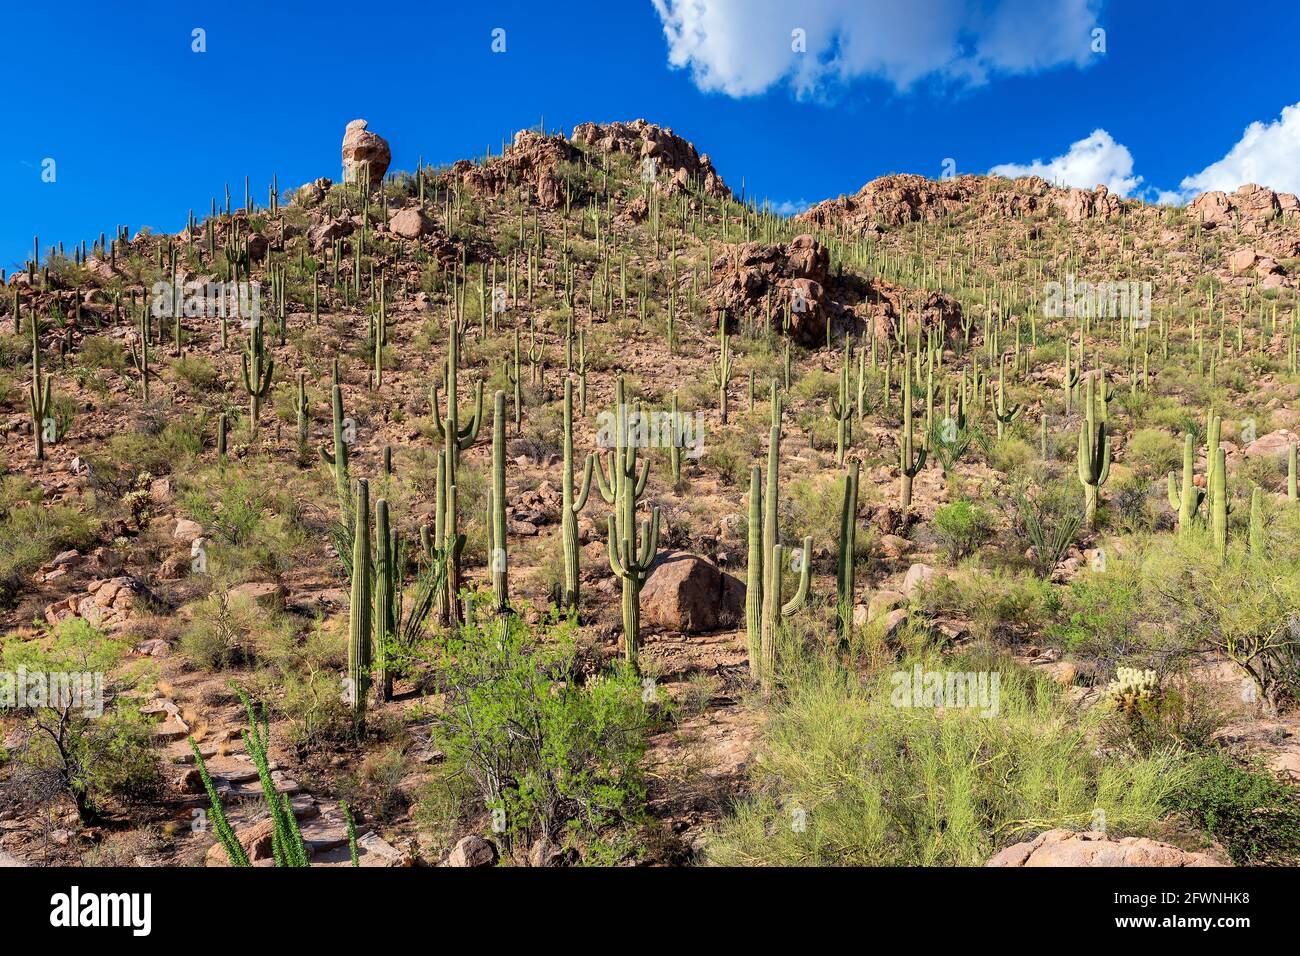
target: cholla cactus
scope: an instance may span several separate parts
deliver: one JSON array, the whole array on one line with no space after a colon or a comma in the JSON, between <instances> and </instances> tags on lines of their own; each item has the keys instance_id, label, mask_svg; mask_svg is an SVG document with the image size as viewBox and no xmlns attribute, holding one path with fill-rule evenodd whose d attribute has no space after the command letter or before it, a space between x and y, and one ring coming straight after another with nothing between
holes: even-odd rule
<instances>
[{"instance_id":1,"label":"cholla cactus","mask_svg":"<svg viewBox=\"0 0 1300 956\"><path fill-rule=\"evenodd\" d=\"M1155 700L1158 694L1158 680L1154 670L1133 668L1121 666L1117 668L1117 678L1107 686L1104 699L1112 706L1127 716L1133 714L1141 703Z\"/></svg>"}]
</instances>

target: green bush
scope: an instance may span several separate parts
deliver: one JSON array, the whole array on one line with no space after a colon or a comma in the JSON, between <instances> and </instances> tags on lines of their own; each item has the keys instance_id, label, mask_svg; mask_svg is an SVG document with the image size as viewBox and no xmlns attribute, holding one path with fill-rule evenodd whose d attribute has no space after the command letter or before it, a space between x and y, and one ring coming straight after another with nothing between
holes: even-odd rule
<instances>
[{"instance_id":1,"label":"green bush","mask_svg":"<svg viewBox=\"0 0 1300 956\"><path fill-rule=\"evenodd\" d=\"M641 767L650 715L639 681L631 671L621 668L583 680L577 670L573 626L565 622L533 633L518 616L469 624L430 651L431 681L445 703L432 717L434 742L446 755L447 765L474 781L480 805L500 816L496 828L508 847L543 834L553 841L591 836L614 824L636 820L642 813L644 790Z\"/></svg>"},{"instance_id":2,"label":"green bush","mask_svg":"<svg viewBox=\"0 0 1300 956\"><path fill-rule=\"evenodd\" d=\"M1212 751L1198 755L1190 764L1182 786L1166 795L1166 804L1169 809L1183 814L1208 835L1223 845L1236 865L1277 865L1294 866L1300 858L1300 798L1295 789L1272 774L1255 766L1240 766L1223 753Z\"/></svg>"},{"instance_id":3,"label":"green bush","mask_svg":"<svg viewBox=\"0 0 1300 956\"><path fill-rule=\"evenodd\" d=\"M1138 473L1150 479L1163 476L1172 471L1177 471L1181 475L1183 443L1165 431L1153 428L1145 428L1136 432L1128 442L1125 459Z\"/></svg>"},{"instance_id":4,"label":"green bush","mask_svg":"<svg viewBox=\"0 0 1300 956\"><path fill-rule=\"evenodd\" d=\"M69 548L84 549L94 541L99 522L89 513L94 511L94 498L87 499L88 509L84 511L71 503L45 503L39 487L18 475L0 475L0 607L11 602L25 577L60 551Z\"/></svg>"},{"instance_id":5,"label":"green bush","mask_svg":"<svg viewBox=\"0 0 1300 956\"><path fill-rule=\"evenodd\" d=\"M956 562L972 553L993 534L993 517L988 511L965 498L937 508L933 517L934 528L943 542L952 561Z\"/></svg>"},{"instance_id":6,"label":"green bush","mask_svg":"<svg viewBox=\"0 0 1300 956\"><path fill-rule=\"evenodd\" d=\"M99 682L92 694L78 697L66 694L20 709L24 721L22 741L12 757L34 779L32 789L58 792L71 799L83 824L96 822L110 800L141 802L157 797L161 791L162 777L158 755L154 749L150 720L139 711L138 699L127 694L145 679L144 671L120 669L129 649L126 644L112 640L81 618L72 618L51 631L48 636L36 640L7 642L0 653L0 670L10 675L22 668L30 675L85 675ZM4 706L12 707L18 702L3 700ZM0 684L0 701L6 693Z\"/></svg>"}]
</instances>

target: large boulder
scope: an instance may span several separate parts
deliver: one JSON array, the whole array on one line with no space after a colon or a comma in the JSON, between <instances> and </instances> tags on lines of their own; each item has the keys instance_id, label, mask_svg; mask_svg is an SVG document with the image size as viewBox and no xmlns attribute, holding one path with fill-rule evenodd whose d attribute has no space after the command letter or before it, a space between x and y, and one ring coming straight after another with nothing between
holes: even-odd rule
<instances>
[{"instance_id":1,"label":"large boulder","mask_svg":"<svg viewBox=\"0 0 1300 956\"><path fill-rule=\"evenodd\" d=\"M1300 436L1287 429L1280 429L1258 437L1244 448L1244 454L1249 457L1272 457L1281 461L1286 461L1289 455L1289 450L1292 443L1300 442Z\"/></svg>"},{"instance_id":2,"label":"large boulder","mask_svg":"<svg viewBox=\"0 0 1300 956\"><path fill-rule=\"evenodd\" d=\"M477 835L470 835L461 839L452 850L446 866L458 868L491 867L497 863L498 853L496 846L489 840Z\"/></svg>"},{"instance_id":3,"label":"large boulder","mask_svg":"<svg viewBox=\"0 0 1300 956\"><path fill-rule=\"evenodd\" d=\"M607 124L583 123L574 129L571 141L606 153L619 153L631 156L655 175L656 179L663 178L666 191L678 191L693 182L708 195L719 197L730 196L730 191L715 170L708 155L698 153L694 145L674 133L671 128L662 128L643 119L637 119L629 123L618 122Z\"/></svg>"},{"instance_id":4,"label":"large boulder","mask_svg":"<svg viewBox=\"0 0 1300 956\"><path fill-rule=\"evenodd\" d=\"M417 239L433 230L433 222L417 207L409 207L398 212L390 219L389 230L394 234L407 239Z\"/></svg>"},{"instance_id":5,"label":"large boulder","mask_svg":"<svg viewBox=\"0 0 1300 956\"><path fill-rule=\"evenodd\" d=\"M684 552L667 552L656 561L641 592L641 613L645 622L670 630L685 633L698 633L733 625L743 619L746 588L744 583L723 571L706 558Z\"/></svg>"},{"instance_id":6,"label":"large boulder","mask_svg":"<svg viewBox=\"0 0 1300 956\"><path fill-rule=\"evenodd\" d=\"M1228 865L1209 853L1183 851L1174 846L1145 838L1130 837L1112 838L1103 833L1071 831L1053 828L1026 842L1018 843L997 853L985 865L989 867L1213 867Z\"/></svg>"},{"instance_id":7,"label":"large boulder","mask_svg":"<svg viewBox=\"0 0 1300 956\"><path fill-rule=\"evenodd\" d=\"M343 180L348 183L364 183L367 166L369 171L369 182L374 186L379 186L391 163L391 151L387 141L369 130L367 120L355 119L347 124L342 146Z\"/></svg>"}]
</instances>

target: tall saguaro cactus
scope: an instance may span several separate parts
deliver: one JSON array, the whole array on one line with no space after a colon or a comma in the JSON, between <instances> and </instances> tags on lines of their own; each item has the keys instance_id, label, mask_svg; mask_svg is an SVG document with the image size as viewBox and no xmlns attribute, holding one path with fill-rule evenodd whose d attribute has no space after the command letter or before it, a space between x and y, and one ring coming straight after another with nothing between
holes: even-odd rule
<instances>
[{"instance_id":1,"label":"tall saguaro cactus","mask_svg":"<svg viewBox=\"0 0 1300 956\"><path fill-rule=\"evenodd\" d=\"M1222 560L1226 557L1228 533L1228 509L1226 478L1226 450L1220 446L1216 452L1215 465L1210 477L1209 487L1210 493L1212 530L1214 546L1217 557Z\"/></svg>"},{"instance_id":2,"label":"tall saguaro cactus","mask_svg":"<svg viewBox=\"0 0 1300 956\"><path fill-rule=\"evenodd\" d=\"M37 461L45 461L45 422L50 410L51 400L51 376L42 372L39 333L39 323L34 313L30 323L32 331L32 381L29 387L29 407L32 420L35 457Z\"/></svg>"},{"instance_id":3,"label":"tall saguaro cactus","mask_svg":"<svg viewBox=\"0 0 1300 956\"><path fill-rule=\"evenodd\" d=\"M1094 410L1094 377L1088 377L1086 388L1086 416L1080 427L1077 457L1078 477L1085 491L1085 526L1090 529L1095 527L1096 512L1100 488L1107 480L1111 464L1110 444L1105 421L1096 421Z\"/></svg>"},{"instance_id":4,"label":"tall saguaro cactus","mask_svg":"<svg viewBox=\"0 0 1300 956\"><path fill-rule=\"evenodd\" d=\"M564 588L562 596L562 607L577 609L579 601L579 557L577 516L586 505L590 492L595 458L591 453L587 456L580 485L575 490L573 438L573 387L571 379L566 379L564 386L563 413L563 456L561 527L564 567Z\"/></svg>"},{"instance_id":5,"label":"tall saguaro cactus","mask_svg":"<svg viewBox=\"0 0 1300 956\"><path fill-rule=\"evenodd\" d=\"M725 425L728 420L728 387L732 376L733 366L728 335L726 327L725 314L719 322L719 334L720 350L718 359L712 368L713 381L719 392L719 406L721 423Z\"/></svg>"},{"instance_id":6,"label":"tall saguaro cactus","mask_svg":"<svg viewBox=\"0 0 1300 956\"><path fill-rule=\"evenodd\" d=\"M905 510L911 506L913 481L924 466L927 455L927 449L924 442L918 452L914 451L913 438L912 382L911 377L910 362L905 359L902 363L903 367L902 397L903 411L902 430L900 440L900 504Z\"/></svg>"},{"instance_id":7,"label":"tall saguaro cactus","mask_svg":"<svg viewBox=\"0 0 1300 956\"><path fill-rule=\"evenodd\" d=\"M757 677L766 693L771 693L775 678L776 646L781 621L793 615L806 601L810 579L811 537L805 537L799 557L800 582L797 592L789 602L782 603L784 549L779 544L778 511L781 416L780 401L774 390L765 493L759 494L764 481L757 465L751 472L746 609L747 640L751 675Z\"/></svg>"},{"instance_id":8,"label":"tall saguaro cactus","mask_svg":"<svg viewBox=\"0 0 1300 956\"><path fill-rule=\"evenodd\" d=\"M384 702L392 696L392 674L389 667L389 646L396 632L397 622L394 615L396 582L399 574L396 564L396 543L390 528L388 503L384 498L378 498L375 503L375 529L372 622L374 634L373 659L379 699Z\"/></svg>"},{"instance_id":9,"label":"tall saguaro cactus","mask_svg":"<svg viewBox=\"0 0 1300 956\"><path fill-rule=\"evenodd\" d=\"M333 438L333 452L322 446L319 450L321 459L330 467L335 479L336 489L339 500L341 518L346 524L351 493L348 459L348 447L341 386L336 384L332 387L331 396Z\"/></svg>"},{"instance_id":10,"label":"tall saguaro cactus","mask_svg":"<svg viewBox=\"0 0 1300 956\"><path fill-rule=\"evenodd\" d=\"M1171 471L1168 476L1168 498L1170 506L1178 510L1178 535L1183 538L1188 532L1205 496L1205 491L1197 487L1194 482L1195 445L1193 436L1189 433L1185 433L1184 440L1182 477L1181 484L1177 483L1174 475Z\"/></svg>"},{"instance_id":11,"label":"tall saguaro cactus","mask_svg":"<svg viewBox=\"0 0 1300 956\"><path fill-rule=\"evenodd\" d=\"M649 461L643 462L639 476L637 470L637 446L631 439L624 379L620 378L616 387L615 433L608 465L596 461L594 472L603 500L615 506L608 520L608 551L611 568L622 580L622 610L625 656L635 669L639 648L639 601L641 587L647 577L657 549L659 530L659 509L653 509L651 522L643 523L639 543L636 522L637 502L648 483Z\"/></svg>"},{"instance_id":12,"label":"tall saguaro cactus","mask_svg":"<svg viewBox=\"0 0 1300 956\"><path fill-rule=\"evenodd\" d=\"M269 393L274 365L274 358L267 355L264 342L261 322L255 319L251 324L249 337L245 351L241 358L243 386L250 399L250 437L256 438L259 422L261 402Z\"/></svg>"},{"instance_id":13,"label":"tall saguaro cactus","mask_svg":"<svg viewBox=\"0 0 1300 956\"><path fill-rule=\"evenodd\" d=\"M497 614L509 613L509 599L505 480L505 391L497 390L494 397L494 410L492 456L491 527L490 567Z\"/></svg>"},{"instance_id":14,"label":"tall saguaro cactus","mask_svg":"<svg viewBox=\"0 0 1300 956\"><path fill-rule=\"evenodd\" d=\"M349 618L348 672L352 698L351 703L355 724L363 726L370 679L372 618L371 605L369 516L370 507L367 479L358 479L353 510L355 522L353 536L352 572Z\"/></svg>"},{"instance_id":15,"label":"tall saguaro cactus","mask_svg":"<svg viewBox=\"0 0 1300 956\"><path fill-rule=\"evenodd\" d=\"M845 477L845 487L841 518L839 550L837 561L837 603L842 629L847 631L847 625L852 619L853 600L856 566L856 518L859 488L860 462L854 461L851 469Z\"/></svg>"}]
</instances>

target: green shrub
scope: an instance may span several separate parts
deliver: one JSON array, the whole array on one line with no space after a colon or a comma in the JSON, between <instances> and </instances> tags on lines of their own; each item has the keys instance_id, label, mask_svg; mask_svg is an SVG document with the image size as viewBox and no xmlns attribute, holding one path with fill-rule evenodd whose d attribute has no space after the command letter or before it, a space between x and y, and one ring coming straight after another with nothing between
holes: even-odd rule
<instances>
[{"instance_id":1,"label":"green shrub","mask_svg":"<svg viewBox=\"0 0 1300 956\"><path fill-rule=\"evenodd\" d=\"M9 641L0 652L0 670L11 675L22 668L30 675L85 675L98 681L98 687L82 686L87 695L53 694L44 703L23 707L22 740L13 757L33 779L33 791L56 791L71 799L83 824L97 822L109 801L142 802L156 798L161 791L162 775L149 720L139 710L138 699L126 693L139 685L147 675L140 669L121 670L129 646L111 639L81 618L72 618L53 629L47 637L28 641ZM4 706L11 707L17 702L4 700ZM6 692L0 684L0 701Z\"/></svg>"},{"instance_id":2,"label":"green shrub","mask_svg":"<svg viewBox=\"0 0 1300 956\"><path fill-rule=\"evenodd\" d=\"M943 542L952 561L956 562L972 553L993 534L993 516L986 510L964 498L938 508L933 517L934 528Z\"/></svg>"},{"instance_id":3,"label":"green shrub","mask_svg":"<svg viewBox=\"0 0 1300 956\"><path fill-rule=\"evenodd\" d=\"M1088 722L1051 685L1003 657L929 657L904 660L897 673L909 676L915 664L929 670L996 672L999 676L997 718L983 717L977 709L894 706L895 675L883 671L868 682L825 661L810 664L800 675L787 675L787 701L766 723L754 771L755 793L722 826L707 848L707 860L716 865L979 866L1003 847L1051 826L1086 828L1095 810L1104 810L1111 831L1138 834L1155 832L1165 811L1164 803L1185 779L1173 755L1102 761L1089 739Z\"/></svg>"},{"instance_id":4,"label":"green shrub","mask_svg":"<svg viewBox=\"0 0 1300 956\"><path fill-rule=\"evenodd\" d=\"M99 522L93 516L94 498L87 499L88 508L84 511L72 503L45 503L39 487L18 475L0 475L0 606L8 604L21 585L24 578L60 551L71 548L84 549L94 541Z\"/></svg>"},{"instance_id":5,"label":"green shrub","mask_svg":"<svg viewBox=\"0 0 1300 956\"><path fill-rule=\"evenodd\" d=\"M1148 478L1161 477L1172 471L1177 471L1181 475L1183 443L1163 430L1152 428L1145 428L1136 432L1128 442L1125 459L1138 473Z\"/></svg>"},{"instance_id":6,"label":"green shrub","mask_svg":"<svg viewBox=\"0 0 1300 956\"><path fill-rule=\"evenodd\" d=\"M645 750L650 711L635 674L622 668L582 680L577 671L572 625L565 623L532 634L520 617L469 624L430 652L432 685L443 695L444 706L433 715L433 740L446 755L447 765L474 781L482 805L499 817L497 829L508 847L544 834L553 840L591 836L614 824L638 819L645 795L640 762Z\"/></svg>"},{"instance_id":7,"label":"green shrub","mask_svg":"<svg viewBox=\"0 0 1300 956\"><path fill-rule=\"evenodd\" d=\"M1300 797L1294 788L1258 766L1240 766L1223 753L1212 751L1198 755L1190 764L1182 786L1170 792L1165 801L1168 808L1183 814L1209 836L1222 844L1236 865L1295 865L1300 857Z\"/></svg>"}]
</instances>

